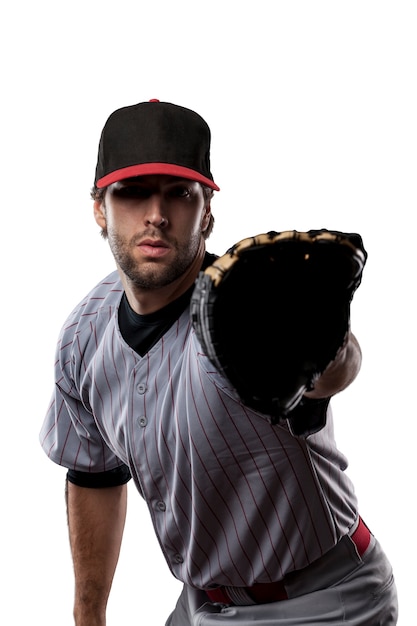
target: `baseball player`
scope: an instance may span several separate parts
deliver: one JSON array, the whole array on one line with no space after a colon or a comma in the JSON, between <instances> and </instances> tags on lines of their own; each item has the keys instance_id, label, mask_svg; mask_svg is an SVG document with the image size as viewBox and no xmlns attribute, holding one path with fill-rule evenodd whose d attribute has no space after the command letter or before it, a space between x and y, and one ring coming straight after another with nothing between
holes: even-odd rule
<instances>
[{"instance_id":1,"label":"baseball player","mask_svg":"<svg viewBox=\"0 0 417 626\"><path fill-rule=\"evenodd\" d=\"M56 352L54 392L40 433L41 446L51 460L67 469L66 492L70 542L75 572L74 618L76 626L105 626L106 606L119 554L125 520L127 483L131 478L147 504L168 568L183 584L183 591L165 626L276 625L310 625L390 626L397 623L397 596L391 567L379 543L362 519L353 487L345 472L347 461L335 445L330 398L347 387L357 376L361 362L360 346L349 328L333 360L299 394L281 420L243 401L227 377L207 355L190 306L197 278L215 263L216 257L206 251L206 242L213 228L212 195L219 190L210 171L210 129L196 112L173 104L154 100L119 109L110 115L102 131L92 197L96 221L115 258L116 270L99 282L74 309L62 327ZM251 324L250 306L244 330L249 341L261 324ZM258 369L265 365L260 362L247 364ZM273 357L266 366L273 371Z\"/></svg>"}]
</instances>

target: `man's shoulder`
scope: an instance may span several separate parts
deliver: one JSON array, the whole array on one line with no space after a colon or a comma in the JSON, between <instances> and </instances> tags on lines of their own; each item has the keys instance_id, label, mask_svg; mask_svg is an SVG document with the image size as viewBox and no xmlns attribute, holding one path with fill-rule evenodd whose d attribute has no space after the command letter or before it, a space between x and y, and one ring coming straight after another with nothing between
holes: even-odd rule
<instances>
[{"instance_id":1,"label":"man's shoulder","mask_svg":"<svg viewBox=\"0 0 417 626\"><path fill-rule=\"evenodd\" d=\"M69 331L73 333L80 333L84 327L90 327L96 324L96 319L102 315L110 317L119 304L123 293L123 289L118 272L114 271L108 275L93 287L88 293L74 308L68 317L63 328L63 332Z\"/></svg>"},{"instance_id":2,"label":"man's shoulder","mask_svg":"<svg viewBox=\"0 0 417 626\"><path fill-rule=\"evenodd\" d=\"M123 292L123 287L118 272L115 270L99 282L93 288L80 303L85 306L91 303L95 303L96 308L104 304L111 305L119 302Z\"/></svg>"}]
</instances>

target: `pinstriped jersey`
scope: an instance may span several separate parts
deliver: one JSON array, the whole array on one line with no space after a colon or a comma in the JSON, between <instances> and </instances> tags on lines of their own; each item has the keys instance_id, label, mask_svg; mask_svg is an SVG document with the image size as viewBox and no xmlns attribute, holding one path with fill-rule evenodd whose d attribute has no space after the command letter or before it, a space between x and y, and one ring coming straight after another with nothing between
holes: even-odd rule
<instances>
[{"instance_id":1,"label":"pinstriped jersey","mask_svg":"<svg viewBox=\"0 0 417 626\"><path fill-rule=\"evenodd\" d=\"M140 356L123 340L118 323L118 309L123 293L118 274L114 272L96 286L70 315L61 331L57 347L55 369L55 388L40 435L43 449L53 461L68 468L86 472L100 472L113 469L123 463L129 467L137 488L146 500L165 558L175 577L192 586L205 589L218 585L243 586L278 580L291 571L304 567L330 549L352 526L357 516L357 502L351 482L345 472L348 463L335 444L331 409L329 405L326 425L317 433L304 437L295 437L286 424L272 425L265 416L242 405L228 381L219 374L203 353L192 326L188 307L146 355Z\"/></svg>"}]
</instances>

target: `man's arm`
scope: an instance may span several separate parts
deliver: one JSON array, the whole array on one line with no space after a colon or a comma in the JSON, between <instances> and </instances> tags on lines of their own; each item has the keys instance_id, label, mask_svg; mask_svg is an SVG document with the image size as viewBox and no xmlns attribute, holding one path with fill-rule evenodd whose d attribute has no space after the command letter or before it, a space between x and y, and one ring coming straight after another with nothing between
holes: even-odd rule
<instances>
[{"instance_id":1,"label":"man's arm","mask_svg":"<svg viewBox=\"0 0 417 626\"><path fill-rule=\"evenodd\" d=\"M353 334L349 332L346 341L334 359L315 383L314 389L304 394L307 398L324 398L333 396L347 388L353 382L360 370L362 359L362 354L359 343Z\"/></svg>"},{"instance_id":2,"label":"man's arm","mask_svg":"<svg viewBox=\"0 0 417 626\"><path fill-rule=\"evenodd\" d=\"M76 626L106 626L106 607L119 555L126 517L127 499L127 485L98 489L81 487L67 481L67 509L70 543L74 568L75 582L74 617Z\"/></svg>"}]
</instances>

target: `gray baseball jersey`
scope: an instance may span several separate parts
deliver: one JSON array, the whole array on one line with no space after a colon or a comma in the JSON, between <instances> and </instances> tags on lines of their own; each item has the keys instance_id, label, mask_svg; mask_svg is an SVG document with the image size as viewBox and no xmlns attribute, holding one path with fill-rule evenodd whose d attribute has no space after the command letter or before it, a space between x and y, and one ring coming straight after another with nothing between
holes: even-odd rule
<instances>
[{"instance_id":1,"label":"gray baseball jersey","mask_svg":"<svg viewBox=\"0 0 417 626\"><path fill-rule=\"evenodd\" d=\"M357 503L352 485L345 472L347 462L335 445L330 406L325 427L317 433L303 438L293 436L286 424L271 425L266 417L244 407L228 383L214 368L204 354L193 330L188 307L145 356L141 357L123 340L118 323L118 309L123 292L118 273L114 272L94 288L69 317L60 334L56 356L54 394L41 431L41 442L44 450L53 461L68 468L86 472L101 472L113 469L123 463L128 466L138 489L146 500L164 555L173 574L189 585L204 589L216 585L244 586L281 579L287 572L302 568L330 549L352 526L357 516Z\"/></svg>"}]
</instances>

